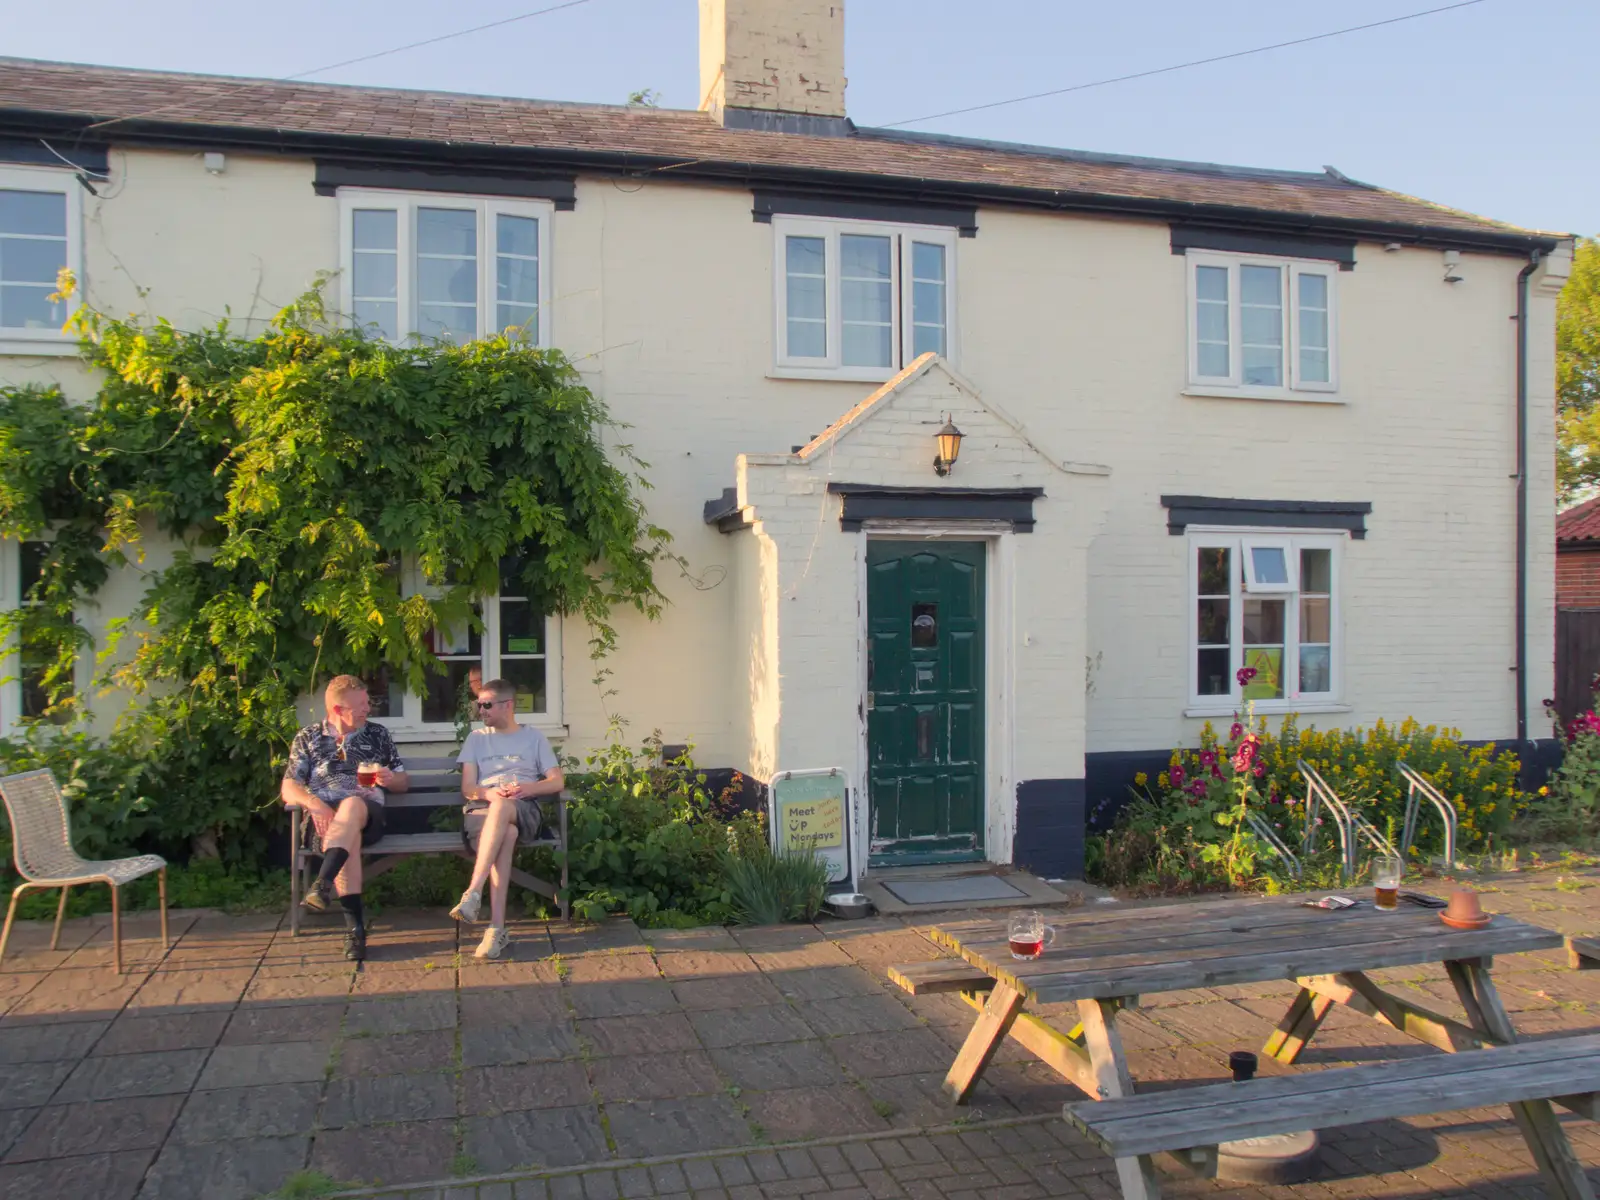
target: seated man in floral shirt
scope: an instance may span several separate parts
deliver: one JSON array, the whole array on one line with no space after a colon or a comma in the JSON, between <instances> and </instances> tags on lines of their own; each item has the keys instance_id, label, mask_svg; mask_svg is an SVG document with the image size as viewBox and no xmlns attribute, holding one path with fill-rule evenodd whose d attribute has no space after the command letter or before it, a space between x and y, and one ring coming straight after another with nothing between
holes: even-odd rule
<instances>
[{"instance_id":1,"label":"seated man in floral shirt","mask_svg":"<svg viewBox=\"0 0 1600 1200\"><path fill-rule=\"evenodd\" d=\"M336 879L346 924L345 958L360 962L366 954L360 847L382 839L385 822L385 790L403 792L410 788L404 765L387 730L367 720L370 704L366 685L355 676L341 675L329 682L325 695L326 720L301 729L292 743L280 791L285 805L302 807L309 819L311 846L324 855L320 875L302 903L313 912L330 912ZM363 764L375 764L375 785L362 785L357 770Z\"/></svg>"}]
</instances>

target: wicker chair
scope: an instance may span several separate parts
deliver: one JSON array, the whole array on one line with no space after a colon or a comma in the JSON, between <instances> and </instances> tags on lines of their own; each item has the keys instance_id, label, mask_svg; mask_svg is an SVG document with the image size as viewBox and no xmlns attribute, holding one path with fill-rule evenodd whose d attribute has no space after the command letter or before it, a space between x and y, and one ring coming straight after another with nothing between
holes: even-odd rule
<instances>
[{"instance_id":1,"label":"wicker chair","mask_svg":"<svg viewBox=\"0 0 1600 1200\"><path fill-rule=\"evenodd\" d=\"M60 887L62 891L50 947L56 950L70 886L81 883L104 882L111 887L112 923L116 971L123 974L119 888L154 871L159 871L160 918L163 949L169 948L165 860L153 854L108 861L89 861L80 857L72 847L66 804L52 774L47 769L0 777L0 795L9 816L16 866L25 881L14 889L0 940L0 962L4 957L20 896L30 888Z\"/></svg>"}]
</instances>

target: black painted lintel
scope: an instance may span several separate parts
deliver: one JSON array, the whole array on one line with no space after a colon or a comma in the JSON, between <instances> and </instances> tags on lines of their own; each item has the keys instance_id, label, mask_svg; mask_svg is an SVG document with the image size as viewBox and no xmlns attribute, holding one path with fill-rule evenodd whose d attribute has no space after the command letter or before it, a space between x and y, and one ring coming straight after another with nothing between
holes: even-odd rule
<instances>
[{"instance_id":1,"label":"black painted lintel","mask_svg":"<svg viewBox=\"0 0 1600 1200\"><path fill-rule=\"evenodd\" d=\"M1289 500L1264 500L1178 495L1162 495L1159 500L1168 510L1168 531L1174 536L1183 534L1189 525L1211 525L1249 527L1277 527L1347 531L1353 539L1365 539L1365 517L1372 512L1371 502L1352 502Z\"/></svg>"},{"instance_id":2,"label":"black painted lintel","mask_svg":"<svg viewBox=\"0 0 1600 1200\"><path fill-rule=\"evenodd\" d=\"M891 222L901 224L954 227L962 237L975 237L978 231L975 207L950 206L862 195L854 196L837 191L795 192L754 189L752 215L756 223L770 223L774 215L789 215L851 220Z\"/></svg>"},{"instance_id":3,"label":"black painted lintel","mask_svg":"<svg viewBox=\"0 0 1600 1200\"><path fill-rule=\"evenodd\" d=\"M1171 253L1180 255L1191 249L1327 260L1336 262L1343 272L1355 268L1355 240L1333 239L1325 237L1298 235L1292 232L1263 229L1172 223L1171 228Z\"/></svg>"},{"instance_id":4,"label":"black painted lintel","mask_svg":"<svg viewBox=\"0 0 1600 1200\"><path fill-rule=\"evenodd\" d=\"M575 176L534 176L438 171L404 165L386 166L317 159L313 189L319 196L334 196L339 187L357 187L401 191L416 191L551 200L557 210L570 211L575 208Z\"/></svg>"},{"instance_id":5,"label":"black painted lintel","mask_svg":"<svg viewBox=\"0 0 1600 1200\"><path fill-rule=\"evenodd\" d=\"M1015 533L1031 533L1034 527L1033 501L1044 494L1043 487L997 488L923 488L829 482L828 492L842 496L841 529L847 532L860 532L865 521L883 519L939 521L981 520L1009 523Z\"/></svg>"}]
</instances>

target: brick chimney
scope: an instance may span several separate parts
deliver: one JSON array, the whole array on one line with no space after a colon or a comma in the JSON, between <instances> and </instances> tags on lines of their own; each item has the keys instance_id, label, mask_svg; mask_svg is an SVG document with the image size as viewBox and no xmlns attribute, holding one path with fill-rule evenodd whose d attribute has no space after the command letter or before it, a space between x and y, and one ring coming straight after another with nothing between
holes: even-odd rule
<instances>
[{"instance_id":1,"label":"brick chimney","mask_svg":"<svg viewBox=\"0 0 1600 1200\"><path fill-rule=\"evenodd\" d=\"M841 0L700 0L700 106L726 126L786 132L842 135L851 132L845 116L844 6Z\"/></svg>"}]
</instances>

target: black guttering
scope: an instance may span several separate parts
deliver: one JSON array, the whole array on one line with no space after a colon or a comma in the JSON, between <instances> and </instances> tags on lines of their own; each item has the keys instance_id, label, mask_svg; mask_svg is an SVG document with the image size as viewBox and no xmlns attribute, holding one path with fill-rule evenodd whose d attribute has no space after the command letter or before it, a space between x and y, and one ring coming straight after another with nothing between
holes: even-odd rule
<instances>
[{"instance_id":1,"label":"black guttering","mask_svg":"<svg viewBox=\"0 0 1600 1200\"><path fill-rule=\"evenodd\" d=\"M1316 529L1340 529L1348 531L1353 539L1364 539L1366 534L1365 519L1373 510L1370 502L1241 499L1184 495L1162 495L1159 502L1168 509L1168 534L1181 536L1190 524L1241 527L1278 527Z\"/></svg>"},{"instance_id":2,"label":"black guttering","mask_svg":"<svg viewBox=\"0 0 1600 1200\"><path fill-rule=\"evenodd\" d=\"M1516 531L1515 662L1517 739L1520 748L1527 740L1527 429L1528 410L1527 359L1528 291L1530 278L1539 265L1543 254L1535 249L1517 277L1516 339Z\"/></svg>"},{"instance_id":3,"label":"black guttering","mask_svg":"<svg viewBox=\"0 0 1600 1200\"><path fill-rule=\"evenodd\" d=\"M1346 238L1505 254L1549 253L1559 244L1556 238L1506 230L1470 230L1289 213L1245 207L988 184L973 184L732 161L718 161L614 151L509 147L281 130L259 130L223 125L106 118L0 107L0 136L74 139L98 122L106 127L89 135L94 143L181 145L200 149L245 150L391 166L425 166L495 170L566 171L682 179L752 188L836 188L854 197L961 207L978 203L1037 210L1107 214L1210 224L1223 228L1292 232L1307 237Z\"/></svg>"}]
</instances>

